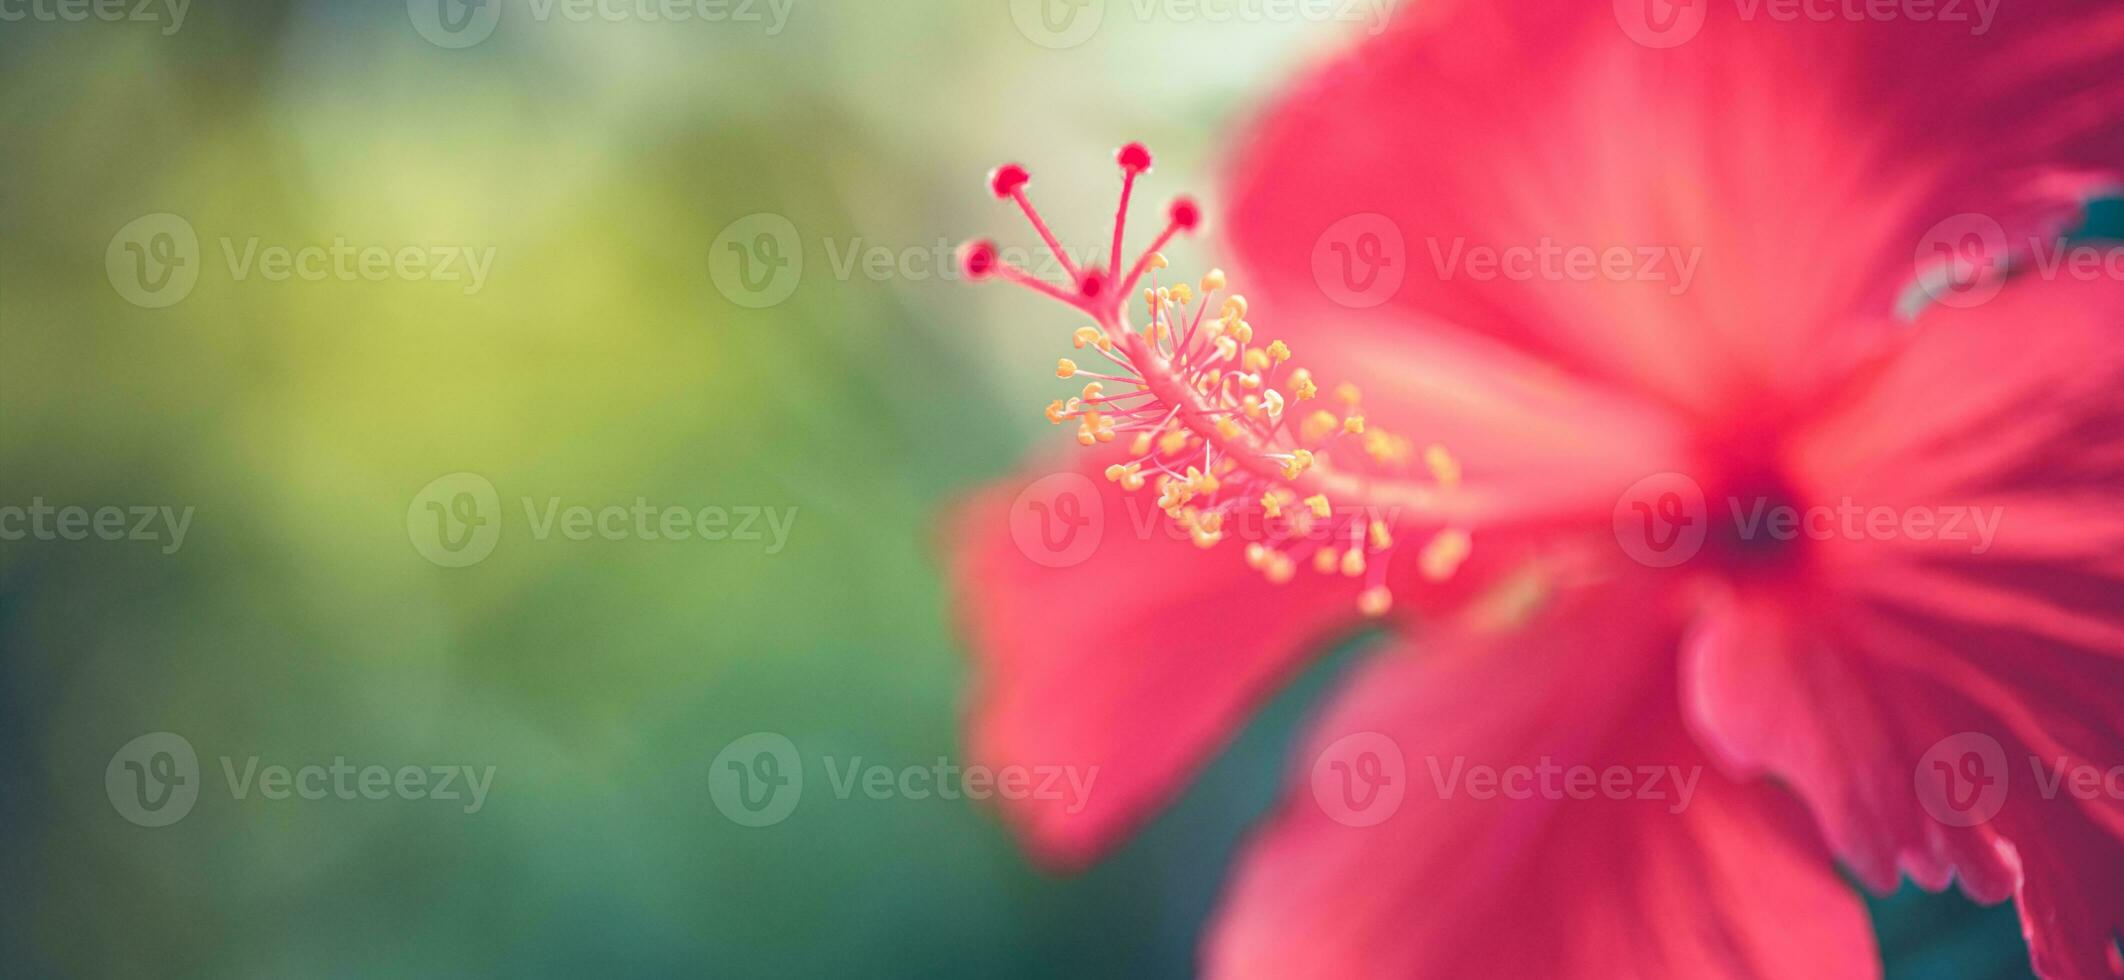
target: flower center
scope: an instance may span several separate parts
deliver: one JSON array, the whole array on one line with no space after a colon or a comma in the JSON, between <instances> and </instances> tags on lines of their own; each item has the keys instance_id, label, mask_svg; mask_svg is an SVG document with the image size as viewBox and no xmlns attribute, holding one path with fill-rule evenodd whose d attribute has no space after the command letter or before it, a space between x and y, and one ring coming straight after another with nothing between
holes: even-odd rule
<instances>
[{"instance_id":1,"label":"flower center","mask_svg":"<svg viewBox=\"0 0 2124 980\"><path fill-rule=\"evenodd\" d=\"M1170 205L1165 230L1123 273L1122 251L1129 200L1137 178L1151 169L1151 155L1138 143L1117 152L1123 183L1106 270L1076 267L1026 196L1027 170L1011 163L990 175L991 192L1018 205L1071 282L1066 287L1048 283L1002 260L993 243L978 239L961 248L961 261L969 279L1001 278L1057 300L1093 320L1073 333L1074 348L1112 364L1111 372L1086 371L1070 358L1059 359L1056 375L1063 380L1090 379L1077 397L1052 402L1046 414L1053 423L1077 422L1077 441L1093 447L1127 437L1127 459L1106 468L1107 477L1132 492L1154 481L1158 505L1204 549L1236 531L1245 542L1245 560L1275 583L1290 581L1303 563L1324 574L1363 580L1358 606L1368 614L1381 615L1392 605L1385 570L1396 549L1394 516L1409 507L1433 526L1418 558L1424 576L1437 581L1453 574L1472 546L1468 530L1442 517L1439 495L1459 485L1459 467L1441 446L1418 452L1410 441L1367 425L1355 387L1339 385L1328 399L1308 371L1291 364L1292 350L1280 340L1257 346L1244 297L1225 295L1226 276L1213 269L1195 285L1158 282L1168 262L1160 250L1178 233L1195 231L1203 217L1197 204L1183 197ZM1128 312L1140 284L1145 326L1135 329Z\"/></svg>"},{"instance_id":2,"label":"flower center","mask_svg":"<svg viewBox=\"0 0 2124 980\"><path fill-rule=\"evenodd\" d=\"M1807 506L1804 498L1777 467L1752 462L1727 469L1726 475L1707 485L1708 524L1704 555L1730 574L1747 577L1773 575L1792 570L1805 560L1807 553Z\"/></svg>"}]
</instances>

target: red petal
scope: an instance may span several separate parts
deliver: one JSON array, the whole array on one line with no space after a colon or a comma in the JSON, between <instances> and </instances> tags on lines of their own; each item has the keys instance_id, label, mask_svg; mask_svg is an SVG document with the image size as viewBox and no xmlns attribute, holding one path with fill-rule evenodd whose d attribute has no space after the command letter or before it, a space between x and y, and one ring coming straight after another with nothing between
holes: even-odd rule
<instances>
[{"instance_id":1,"label":"red petal","mask_svg":"<svg viewBox=\"0 0 2124 980\"><path fill-rule=\"evenodd\" d=\"M1679 723L1671 660L1677 627L1652 594L1576 596L1527 634L1449 639L1434 657L1397 653L1363 671L1310 738L1294 797L1248 852L1207 947L1211 975L1223 977L1571 978L1870 977L1878 975L1869 921L1793 802L1764 784L1736 785L1713 770ZM1610 767L1626 767L1614 800L1597 787L1573 799L1571 766L1604 780ZM1484 800L1469 780L1480 766L1504 773L1527 766ZM1545 758L1557 768L1546 791L1536 775ZM1659 783L1645 783L1641 766L1660 767ZM1695 780L1685 801L1674 772ZM1507 786L1532 798L1506 799Z\"/></svg>"},{"instance_id":2,"label":"red petal","mask_svg":"<svg viewBox=\"0 0 2124 980\"><path fill-rule=\"evenodd\" d=\"M1780 5L1629 0L1572 4L1446 0L1397 13L1395 29L1316 74L1267 115L1244 152L1234 179L1232 233L1263 293L1295 339L1345 326L1321 310L1380 301L1477 328L1579 372L1651 391L1681 406L1710 410L1757 390L1799 398L1847 356L1826 354L1825 346L1862 346L1880 336L1843 333L1855 314L1885 315L1917 270L1929 229L1962 212L1984 212L2017 241L2028 228L2051 228L2124 158L2124 12L2107 0L1994 5L1994 21L1779 17ZM1686 285L1671 261L1662 279L1633 255L1624 275L1479 272L1465 264L1471 250L1544 247L1674 249L1701 262ZM1400 237L1385 266L1365 258L1382 220ZM1674 34L1649 36L1647 15L1680 14ZM1983 3L1925 7L1977 15Z\"/></svg>"},{"instance_id":3,"label":"red petal","mask_svg":"<svg viewBox=\"0 0 2124 980\"><path fill-rule=\"evenodd\" d=\"M2054 978L2118 977L2116 933L2124 924L2124 803L2104 784L2086 800L2043 784L2060 770L2124 775L2124 564L2124 428L2124 284L2021 280L1983 307L1928 311L1898 355L1852 400L1807 436L1796 456L1806 497L1906 513L1995 515L1995 538L1982 537L1970 517L1957 537L1937 527L1921 541L1867 534L1810 544L1820 572L1811 584L1788 593L1751 592L1733 597L1697 627L1686 660L1691 715L1709 743L1734 764L1783 776L1812 805L1831 843L1874 888L1892 888L1899 869L1932 889L1958 875L1971 895L1990 902L2016 895L2039 973Z\"/></svg>"},{"instance_id":4,"label":"red petal","mask_svg":"<svg viewBox=\"0 0 2124 980\"><path fill-rule=\"evenodd\" d=\"M1096 774L1086 798L1003 801L1005 813L1036 855L1055 865L1074 866L1091 860L1174 795L1198 766L1236 732L1247 713L1356 616L1360 582L1305 573L1280 588L1246 565L1236 541L1198 550L1157 508L1149 490L1127 493L1102 477L1104 454L1083 452L1077 468L1059 467L985 492L960 514L955 526L954 592L978 665L970 734L972 762L985 765L1063 765ZM1070 537L1051 509L1045 539L1037 506L1076 496L1079 516L1098 515Z\"/></svg>"},{"instance_id":5,"label":"red petal","mask_svg":"<svg viewBox=\"0 0 2124 980\"><path fill-rule=\"evenodd\" d=\"M1363 385L1363 413L1370 422L1423 444L1440 444L1461 463L1469 490L1492 501L1478 527L1493 534L1500 526L1606 525L1619 490L1649 474L1682 468L1689 455L1691 432L1671 413L1573 377L1484 337L1441 324L1424 331L1349 331L1317 335L1296 351L1297 359L1327 384L1352 376L1384 379L1385 383ZM1310 408L1299 402L1292 412L1302 417Z\"/></svg>"}]
</instances>

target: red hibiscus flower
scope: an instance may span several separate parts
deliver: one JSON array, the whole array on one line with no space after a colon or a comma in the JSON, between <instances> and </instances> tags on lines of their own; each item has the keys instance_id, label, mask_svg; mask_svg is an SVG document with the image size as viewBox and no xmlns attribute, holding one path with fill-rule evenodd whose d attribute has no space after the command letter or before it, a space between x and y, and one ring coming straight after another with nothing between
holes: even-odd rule
<instances>
[{"instance_id":1,"label":"red hibiscus flower","mask_svg":"<svg viewBox=\"0 0 2124 980\"><path fill-rule=\"evenodd\" d=\"M967 270L1045 290L1089 319L1072 352L1112 366L1048 412L1090 446L1064 475L987 493L959 518L955 575L979 673L970 742L981 762L1098 766L1089 798L1016 800L1005 811L1036 854L1064 866L1090 860L1168 799L1267 693L1365 615L1384 616L1397 641L1357 671L1310 728L1287 801L1244 853L1202 954L1215 976L1813 977L1878 975L1869 923L1834 862L1877 891L1901 879L2017 904L2038 973L2059 979L2124 976L2124 598L2124 281L2059 238L2124 161L2124 12L2105 0L2000 4L1438 0L1405 7L1395 28L1303 81L1258 123L1233 168L1231 239L1254 302L1155 282L1163 258L1110 256L1051 287L970 245ZM1126 198L1150 158L1133 145L1121 153ZM1024 171L1005 167L994 189L1026 206ZM1183 201L1165 235L1193 228L1199 212Z\"/></svg>"}]
</instances>

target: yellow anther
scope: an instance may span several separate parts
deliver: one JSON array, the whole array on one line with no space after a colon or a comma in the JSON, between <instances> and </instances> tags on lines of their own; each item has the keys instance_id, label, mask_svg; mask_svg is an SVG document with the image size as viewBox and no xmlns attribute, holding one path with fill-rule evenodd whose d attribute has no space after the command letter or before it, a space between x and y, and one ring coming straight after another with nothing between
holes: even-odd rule
<instances>
[{"instance_id":1,"label":"yellow anther","mask_svg":"<svg viewBox=\"0 0 2124 980\"><path fill-rule=\"evenodd\" d=\"M1260 374L1251 372L1239 372L1236 376L1242 388L1251 389L1258 388L1262 382Z\"/></svg>"},{"instance_id":2,"label":"yellow anther","mask_svg":"<svg viewBox=\"0 0 2124 980\"><path fill-rule=\"evenodd\" d=\"M1422 573L1428 581L1438 582L1450 579L1472 551L1472 540L1468 532L1458 529L1448 529L1438 533L1426 545L1422 551L1419 562Z\"/></svg>"},{"instance_id":3,"label":"yellow anther","mask_svg":"<svg viewBox=\"0 0 2124 980\"><path fill-rule=\"evenodd\" d=\"M1272 519L1280 517L1282 512L1282 501L1277 493L1272 490L1263 494L1260 502L1265 516Z\"/></svg>"},{"instance_id":4,"label":"yellow anther","mask_svg":"<svg viewBox=\"0 0 2124 980\"><path fill-rule=\"evenodd\" d=\"M1337 387L1335 392L1338 399L1348 405L1355 406L1361 399L1361 392L1354 384L1344 383Z\"/></svg>"},{"instance_id":5,"label":"yellow anther","mask_svg":"<svg viewBox=\"0 0 2124 980\"><path fill-rule=\"evenodd\" d=\"M1266 546L1258 542L1247 544L1244 554L1247 565L1257 570L1262 569L1270 558L1270 551Z\"/></svg>"},{"instance_id":6,"label":"yellow anther","mask_svg":"<svg viewBox=\"0 0 2124 980\"><path fill-rule=\"evenodd\" d=\"M1191 466L1186 472L1186 480L1188 489L1194 493L1204 495L1214 494L1219 488L1220 484L1216 477L1208 473L1203 472Z\"/></svg>"},{"instance_id":7,"label":"yellow anther","mask_svg":"<svg viewBox=\"0 0 2124 980\"><path fill-rule=\"evenodd\" d=\"M1329 517L1332 511L1330 502L1324 494L1316 494L1305 499L1305 503L1315 518L1324 519Z\"/></svg>"},{"instance_id":8,"label":"yellow anther","mask_svg":"<svg viewBox=\"0 0 2124 980\"><path fill-rule=\"evenodd\" d=\"M1230 335L1217 337L1213 344L1219 358L1230 359L1236 357L1239 349L1239 342Z\"/></svg>"},{"instance_id":9,"label":"yellow anther","mask_svg":"<svg viewBox=\"0 0 2124 980\"><path fill-rule=\"evenodd\" d=\"M1232 324L1229 331L1230 336L1234 337L1242 344L1250 343L1253 338L1253 329L1247 321L1241 320Z\"/></svg>"},{"instance_id":10,"label":"yellow anther","mask_svg":"<svg viewBox=\"0 0 2124 980\"><path fill-rule=\"evenodd\" d=\"M1330 547L1323 547L1314 554L1313 566L1316 572L1322 574L1334 574L1340 566L1340 555L1337 549Z\"/></svg>"},{"instance_id":11,"label":"yellow anther","mask_svg":"<svg viewBox=\"0 0 2124 980\"><path fill-rule=\"evenodd\" d=\"M1180 452L1187 447L1189 440L1189 433L1186 429L1175 428L1160 436L1158 442L1158 447L1161 452L1168 455Z\"/></svg>"},{"instance_id":12,"label":"yellow anther","mask_svg":"<svg viewBox=\"0 0 2124 980\"><path fill-rule=\"evenodd\" d=\"M1383 551L1393 546L1393 540L1389 527L1384 521L1374 520L1369 523L1368 535L1371 546L1374 550Z\"/></svg>"},{"instance_id":13,"label":"yellow anther","mask_svg":"<svg viewBox=\"0 0 2124 980\"><path fill-rule=\"evenodd\" d=\"M1193 290L1185 283L1175 285L1170 288L1170 298L1173 303L1185 307L1193 301Z\"/></svg>"},{"instance_id":14,"label":"yellow anther","mask_svg":"<svg viewBox=\"0 0 2124 980\"><path fill-rule=\"evenodd\" d=\"M1219 419L1216 425L1216 431L1220 437L1229 440L1235 440L1242 434L1242 430L1236 421L1227 416Z\"/></svg>"},{"instance_id":15,"label":"yellow anther","mask_svg":"<svg viewBox=\"0 0 2124 980\"><path fill-rule=\"evenodd\" d=\"M1202 289L1206 294L1223 289L1226 284L1226 276L1222 269L1213 268L1202 277L1201 284Z\"/></svg>"},{"instance_id":16,"label":"yellow anther","mask_svg":"<svg viewBox=\"0 0 2124 980\"><path fill-rule=\"evenodd\" d=\"M1121 485L1125 490L1134 491L1142 489L1146 481L1140 472L1140 463L1110 465L1105 472L1108 479Z\"/></svg>"},{"instance_id":17,"label":"yellow anther","mask_svg":"<svg viewBox=\"0 0 2124 980\"><path fill-rule=\"evenodd\" d=\"M1260 348L1249 348L1245 351L1242 361L1243 366L1247 371L1258 372L1265 371L1272 364L1269 354Z\"/></svg>"},{"instance_id":18,"label":"yellow anther","mask_svg":"<svg viewBox=\"0 0 2124 980\"><path fill-rule=\"evenodd\" d=\"M1112 350L1112 343L1103 330L1096 326L1085 326L1077 329L1073 335L1073 344L1076 349L1082 349L1089 344L1095 344L1099 349L1108 351Z\"/></svg>"},{"instance_id":19,"label":"yellow anther","mask_svg":"<svg viewBox=\"0 0 2124 980\"><path fill-rule=\"evenodd\" d=\"M1155 270L1162 270L1168 267L1169 263L1165 255L1161 252L1152 252L1149 257L1149 268Z\"/></svg>"},{"instance_id":20,"label":"yellow anther","mask_svg":"<svg viewBox=\"0 0 2124 980\"><path fill-rule=\"evenodd\" d=\"M1343 428L1346 433L1353 434L1363 434L1365 430L1365 419L1360 416L1350 416L1344 420Z\"/></svg>"},{"instance_id":21,"label":"yellow anther","mask_svg":"<svg viewBox=\"0 0 2124 980\"><path fill-rule=\"evenodd\" d=\"M1068 418L1068 412L1062 400L1054 400L1046 410L1046 416L1051 424L1060 424Z\"/></svg>"},{"instance_id":22,"label":"yellow anther","mask_svg":"<svg viewBox=\"0 0 2124 980\"><path fill-rule=\"evenodd\" d=\"M1243 414L1252 419L1259 419L1262 414L1262 401L1258 395L1248 394L1242 398L1240 407Z\"/></svg>"},{"instance_id":23,"label":"yellow anther","mask_svg":"<svg viewBox=\"0 0 2124 980\"><path fill-rule=\"evenodd\" d=\"M1364 445L1366 452L1382 463L1399 463L1407 459L1412 450L1408 441L1381 431L1374 430L1364 435Z\"/></svg>"},{"instance_id":24,"label":"yellow anther","mask_svg":"<svg viewBox=\"0 0 2124 980\"><path fill-rule=\"evenodd\" d=\"M1366 566L1365 556L1361 549L1353 547L1343 554L1340 569L1343 575L1347 577L1359 577L1364 573Z\"/></svg>"},{"instance_id":25,"label":"yellow anther","mask_svg":"<svg viewBox=\"0 0 2124 980\"><path fill-rule=\"evenodd\" d=\"M1290 459L1285 462L1281 473L1285 479L1294 479L1311 467L1314 461L1313 455L1309 450L1299 449L1293 452Z\"/></svg>"},{"instance_id":26,"label":"yellow anther","mask_svg":"<svg viewBox=\"0 0 2124 980\"><path fill-rule=\"evenodd\" d=\"M1098 399L1103 392L1103 385L1098 382L1091 382L1086 385L1082 392L1081 398L1088 402Z\"/></svg>"},{"instance_id":27,"label":"yellow anther","mask_svg":"<svg viewBox=\"0 0 2124 980\"><path fill-rule=\"evenodd\" d=\"M1299 425L1299 435L1302 440L1309 443L1318 443L1323 441L1340 425L1340 421L1331 413L1324 410L1316 410L1308 415Z\"/></svg>"},{"instance_id":28,"label":"yellow anther","mask_svg":"<svg viewBox=\"0 0 2124 980\"><path fill-rule=\"evenodd\" d=\"M1180 513L1180 509L1193 495L1183 483L1168 476L1162 476L1159 481L1160 496L1158 502L1158 506L1177 519Z\"/></svg>"},{"instance_id":29,"label":"yellow anther","mask_svg":"<svg viewBox=\"0 0 2124 980\"><path fill-rule=\"evenodd\" d=\"M1280 585L1288 582L1295 576L1296 568L1295 563L1289 556L1279 552L1272 555L1265 573L1267 578L1271 583Z\"/></svg>"},{"instance_id":30,"label":"yellow anther","mask_svg":"<svg viewBox=\"0 0 2124 980\"><path fill-rule=\"evenodd\" d=\"M1383 586L1376 586L1363 591L1359 597L1359 609L1366 616L1376 618L1384 615L1392 608L1393 600L1391 592Z\"/></svg>"},{"instance_id":31,"label":"yellow anther","mask_svg":"<svg viewBox=\"0 0 2124 980\"><path fill-rule=\"evenodd\" d=\"M1281 339L1270 342L1266 352L1272 360L1279 363L1288 360L1291 355L1290 349Z\"/></svg>"},{"instance_id":32,"label":"yellow anther","mask_svg":"<svg viewBox=\"0 0 2124 980\"><path fill-rule=\"evenodd\" d=\"M1078 440L1082 445L1089 446L1099 443L1111 442L1115 437L1111 421L1106 419L1096 411L1086 410L1083 415L1078 434Z\"/></svg>"},{"instance_id":33,"label":"yellow anther","mask_svg":"<svg viewBox=\"0 0 2124 980\"><path fill-rule=\"evenodd\" d=\"M1445 486L1456 486L1461 480L1461 469L1456 459L1442 446L1432 445L1425 450L1424 458L1427 467L1437 482Z\"/></svg>"},{"instance_id":34,"label":"yellow anther","mask_svg":"<svg viewBox=\"0 0 2124 980\"><path fill-rule=\"evenodd\" d=\"M1268 414L1272 419L1281 417L1285 407L1284 397L1277 391L1270 389L1264 395L1264 406Z\"/></svg>"},{"instance_id":35,"label":"yellow anther","mask_svg":"<svg viewBox=\"0 0 2124 980\"><path fill-rule=\"evenodd\" d=\"M1078 369L1077 365L1069 358L1059 358L1057 368L1057 378L1068 379L1074 376Z\"/></svg>"},{"instance_id":36,"label":"yellow anther","mask_svg":"<svg viewBox=\"0 0 2124 980\"><path fill-rule=\"evenodd\" d=\"M1247 302L1242 295L1234 294L1226 299L1221 308L1221 315L1223 319L1236 320L1242 318L1246 315L1248 308Z\"/></svg>"},{"instance_id":37,"label":"yellow anther","mask_svg":"<svg viewBox=\"0 0 2124 980\"><path fill-rule=\"evenodd\" d=\"M1317 386L1307 371L1301 368L1293 372L1292 379L1293 392L1298 400L1310 400L1317 396L1318 391Z\"/></svg>"}]
</instances>

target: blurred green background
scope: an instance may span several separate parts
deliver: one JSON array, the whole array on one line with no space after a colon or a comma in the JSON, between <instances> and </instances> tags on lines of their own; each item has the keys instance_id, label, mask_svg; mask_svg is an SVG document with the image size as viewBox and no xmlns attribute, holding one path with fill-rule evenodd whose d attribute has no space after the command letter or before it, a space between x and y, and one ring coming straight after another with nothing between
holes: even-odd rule
<instances>
[{"instance_id":1,"label":"blurred green background","mask_svg":"<svg viewBox=\"0 0 2124 980\"><path fill-rule=\"evenodd\" d=\"M157 0L145 22L27 18L0 27L0 506L167 507L194 512L184 542L0 540L0 973L9 976L938 975L1182 975L1244 827L1275 799L1287 738L1337 667L1333 660L1272 707L1180 805L1108 864L1066 881L1029 868L989 811L964 801L833 799L819 760L857 757L898 767L955 759L967 676L938 573L938 518L950 501L1052 443L1039 415L1066 324L1025 296L966 288L937 257L973 233L1026 241L979 183L994 162L1025 159L1066 241L1096 247L1111 203L1110 147L1140 137L1160 154L1149 196L1196 191L1215 209L1220 144L1295 67L1364 33L1364 23L1256 24L1141 15L1117 0L1088 35L1043 35L1004 1L760 0L722 20L587 17L528 0L479 9L424 3L200 3L175 16ZM1878 904L1895 975L1988 977L2024 971L2010 912L1908 894ZM494 768L479 812L436 799L235 799L222 760ZM537 537L524 499L565 505L795 508L786 543ZM710 761L735 738L761 730L786 736L805 758L807 794L785 821L757 829L726 820L709 794ZM169 826L137 826L105 784L129 741L156 731L182 735L199 759L197 804ZM387 250L466 247L493 260L480 283L399 274L274 278L244 255L341 243ZM430 562L417 542L430 481L462 472L496 488L500 533L490 555L464 568ZM765 231L803 259L753 291L731 250ZM197 281L148 291L140 256L185 259ZM1182 266L1217 255L1215 241L1178 250ZM438 31L437 12L475 17L462 32Z\"/></svg>"}]
</instances>

